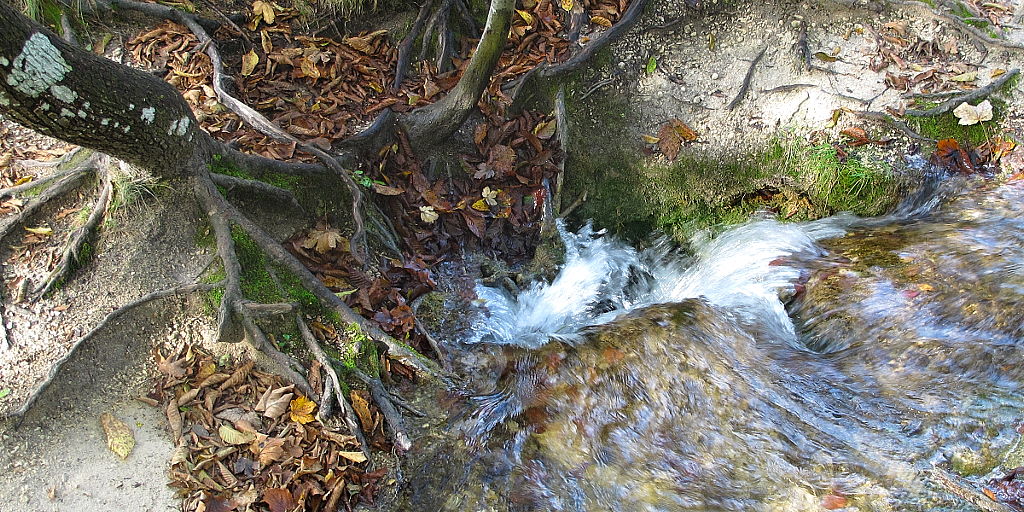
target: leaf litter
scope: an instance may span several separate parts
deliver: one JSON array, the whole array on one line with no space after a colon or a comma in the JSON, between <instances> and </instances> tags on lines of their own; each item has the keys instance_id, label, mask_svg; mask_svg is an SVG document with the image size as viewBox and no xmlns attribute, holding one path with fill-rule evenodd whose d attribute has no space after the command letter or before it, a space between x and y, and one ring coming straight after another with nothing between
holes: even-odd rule
<instances>
[{"instance_id":1,"label":"leaf litter","mask_svg":"<svg viewBox=\"0 0 1024 512\"><path fill-rule=\"evenodd\" d=\"M261 511L325 510L350 509L360 502L372 503L378 482L385 474L384 470L369 472L355 437L318 421L313 415L318 405L309 397L303 396L281 378L255 369L251 361L227 363L194 346L185 346L175 350L157 352L158 370L153 389L144 401L164 406L177 444L169 472L171 483L183 496L184 511L238 510ZM118 446L127 446L123 431L129 427L105 414L103 424L109 439L119 439ZM366 413L372 417L380 414L367 405Z\"/></svg>"}]
</instances>

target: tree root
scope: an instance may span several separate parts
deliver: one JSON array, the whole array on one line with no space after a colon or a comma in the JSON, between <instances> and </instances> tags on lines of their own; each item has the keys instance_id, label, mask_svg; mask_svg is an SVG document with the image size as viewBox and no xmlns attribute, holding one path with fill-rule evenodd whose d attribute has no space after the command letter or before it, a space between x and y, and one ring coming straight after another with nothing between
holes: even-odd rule
<instances>
[{"instance_id":1,"label":"tree root","mask_svg":"<svg viewBox=\"0 0 1024 512\"><path fill-rule=\"evenodd\" d=\"M227 175L214 173L210 176L216 184L224 187L229 190L238 189L243 189L247 190L251 193L259 194L272 200L276 206L281 207L292 208L299 211L305 211L291 191L271 185L263 181L245 179Z\"/></svg>"},{"instance_id":2,"label":"tree root","mask_svg":"<svg viewBox=\"0 0 1024 512\"><path fill-rule=\"evenodd\" d=\"M45 295L58 283L64 280L72 269L79 258L81 249L105 215L113 193L113 186L108 172L103 172L100 195L92 206L92 210L86 222L72 233L69 238L59 262L34 292L37 298Z\"/></svg>"},{"instance_id":3,"label":"tree root","mask_svg":"<svg viewBox=\"0 0 1024 512\"><path fill-rule=\"evenodd\" d=\"M368 386L371 395L384 417L387 431L395 447L404 452L409 450L412 445L411 439L407 436L403 418L394 405L392 397L378 378L369 376L357 369L353 369L353 373Z\"/></svg>"},{"instance_id":4,"label":"tree root","mask_svg":"<svg viewBox=\"0 0 1024 512\"><path fill-rule=\"evenodd\" d=\"M883 121L887 122L910 138L922 141L935 143L935 140L921 135L912 129L904 122L884 112L870 111L857 111L856 114L864 118Z\"/></svg>"},{"instance_id":5,"label":"tree root","mask_svg":"<svg viewBox=\"0 0 1024 512\"><path fill-rule=\"evenodd\" d=\"M331 390L338 404L342 408L344 421L359 443L364 454L368 459L370 455L369 448L358 422L354 409L342 391L339 378L337 373L308 327L300 314L295 314L296 323L306 346L320 364L324 371L328 372L329 384L325 383L325 398L328 394L327 390ZM326 397L321 403L327 403Z\"/></svg>"},{"instance_id":6,"label":"tree root","mask_svg":"<svg viewBox=\"0 0 1024 512\"><path fill-rule=\"evenodd\" d=\"M98 324L76 342L65 355L54 363L49 372L46 380L40 385L20 408L11 415L22 420L25 415L53 381L63 366L76 352L81 346L114 321L129 311L135 308L155 300L171 296L191 293L199 291L209 291L224 286L225 282L221 281L216 283L200 283L178 286L153 292L122 306L111 312Z\"/></svg>"},{"instance_id":7,"label":"tree root","mask_svg":"<svg viewBox=\"0 0 1024 512\"><path fill-rule=\"evenodd\" d=\"M262 133L276 140L295 144L304 151L314 155L330 170L345 183L352 197L352 214L354 225L354 232L350 237L353 258L361 264L366 263L366 239L362 207L364 198L359 186L334 156L330 155L316 146L301 141L282 129L255 110L230 94L224 87L227 77L224 73L222 60L216 43L203 27L198 23L195 17L176 9L158 4L146 4L130 0L112 0L110 4L174 21L187 27L195 36L211 61L213 87L219 101L242 119Z\"/></svg>"},{"instance_id":8,"label":"tree root","mask_svg":"<svg viewBox=\"0 0 1024 512\"><path fill-rule=\"evenodd\" d=\"M392 87L393 90L398 90L401 86L409 67L412 50L416 40L423 29L434 2L433 0L426 0L420 8L416 19L410 31L399 46L395 77ZM424 39L424 47L426 42Z\"/></svg>"},{"instance_id":9,"label":"tree root","mask_svg":"<svg viewBox=\"0 0 1024 512\"><path fill-rule=\"evenodd\" d=\"M93 173L93 169L78 168L64 175L37 196L30 199L18 213L4 218L0 225L0 239L4 238L11 232L13 228L25 222L44 205L58 197L76 188L89 175Z\"/></svg>"},{"instance_id":10,"label":"tree root","mask_svg":"<svg viewBox=\"0 0 1024 512\"><path fill-rule=\"evenodd\" d=\"M909 109L905 111L906 115L925 117L933 117L945 114L953 111L956 107L965 102L971 102L979 100L988 96L1000 88L1011 79L1017 76L1020 72L1019 67L1009 71L987 85L950 98L933 108L926 110L919 110Z\"/></svg>"},{"instance_id":11,"label":"tree root","mask_svg":"<svg viewBox=\"0 0 1024 512\"><path fill-rule=\"evenodd\" d=\"M354 323L371 338L387 345L389 356L416 370L421 376L438 379L449 385L449 379L434 363L388 335L370 321L357 314L343 301L314 276L301 262L288 252L272 237L228 202L217 192L216 187L209 175L204 173L197 176L196 194L216 205L216 212L235 224L248 234L270 260L282 266L294 275L305 289L312 293L326 306L337 312L343 322Z\"/></svg>"},{"instance_id":12,"label":"tree root","mask_svg":"<svg viewBox=\"0 0 1024 512\"><path fill-rule=\"evenodd\" d=\"M734 99L728 104L728 109L732 110L736 108L744 98L749 90L755 69L758 64L765 54L768 47L766 45L752 61L741 84L740 89Z\"/></svg>"},{"instance_id":13,"label":"tree root","mask_svg":"<svg viewBox=\"0 0 1024 512\"><path fill-rule=\"evenodd\" d=\"M1001 47L1010 50L1024 50L1024 44L1022 44L1003 39L993 38L981 30L969 24L964 20L957 16L941 11L923 2L911 0L895 3L898 5L916 9L924 13L931 18L950 23L959 30L967 34L978 41L989 45ZM957 4L965 6L968 4Z\"/></svg>"}]
</instances>

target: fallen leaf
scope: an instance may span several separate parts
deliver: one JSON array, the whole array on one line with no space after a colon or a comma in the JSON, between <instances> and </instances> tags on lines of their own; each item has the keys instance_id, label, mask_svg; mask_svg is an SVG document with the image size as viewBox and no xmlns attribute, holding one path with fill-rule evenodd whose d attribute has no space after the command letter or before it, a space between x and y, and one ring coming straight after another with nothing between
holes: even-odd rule
<instances>
[{"instance_id":1,"label":"fallen leaf","mask_svg":"<svg viewBox=\"0 0 1024 512\"><path fill-rule=\"evenodd\" d=\"M952 111L959 120L959 125L973 125L985 121L993 120L993 112L991 103L986 99L976 106L971 105L966 102L962 103Z\"/></svg>"},{"instance_id":2,"label":"fallen leaf","mask_svg":"<svg viewBox=\"0 0 1024 512\"><path fill-rule=\"evenodd\" d=\"M347 239L341 235L340 231L335 228L329 228L323 229L315 229L311 230L307 238L302 245L304 248L313 249L318 253L323 254L332 249L336 248L341 244L343 250L347 250Z\"/></svg>"},{"instance_id":3,"label":"fallen leaf","mask_svg":"<svg viewBox=\"0 0 1024 512\"><path fill-rule=\"evenodd\" d=\"M967 82L976 81L978 72L975 71L967 72L950 77L950 80L956 82Z\"/></svg>"},{"instance_id":4,"label":"fallen leaf","mask_svg":"<svg viewBox=\"0 0 1024 512\"><path fill-rule=\"evenodd\" d=\"M560 4L563 9L563 10L568 11L566 12L572 11L574 4L573 0L560 0Z\"/></svg>"},{"instance_id":5,"label":"fallen leaf","mask_svg":"<svg viewBox=\"0 0 1024 512\"><path fill-rule=\"evenodd\" d=\"M534 18L528 11L516 9L516 13L526 22L526 24L532 27L534 23Z\"/></svg>"},{"instance_id":6,"label":"fallen leaf","mask_svg":"<svg viewBox=\"0 0 1024 512\"><path fill-rule=\"evenodd\" d=\"M257 457L259 464L263 467L269 466L272 463L282 459L287 455L284 449L285 438L269 437L258 435L256 442L249 448Z\"/></svg>"},{"instance_id":7,"label":"fallen leaf","mask_svg":"<svg viewBox=\"0 0 1024 512\"><path fill-rule=\"evenodd\" d=\"M557 119L552 119L547 121L541 122L536 125L533 130L533 134L537 136L537 138L544 140L550 139L556 132L557 124Z\"/></svg>"},{"instance_id":8,"label":"fallen leaf","mask_svg":"<svg viewBox=\"0 0 1024 512\"><path fill-rule=\"evenodd\" d=\"M815 58L825 62L835 62L839 59L834 56L822 51L818 51L813 54Z\"/></svg>"},{"instance_id":9,"label":"fallen leaf","mask_svg":"<svg viewBox=\"0 0 1024 512\"><path fill-rule=\"evenodd\" d=\"M311 399L301 395L290 402L290 419L304 425L314 420L312 413L315 409L316 405Z\"/></svg>"},{"instance_id":10,"label":"fallen leaf","mask_svg":"<svg viewBox=\"0 0 1024 512\"><path fill-rule=\"evenodd\" d=\"M272 512L290 512L299 505L288 489L282 488L272 488L264 492L264 496L262 502L267 504Z\"/></svg>"},{"instance_id":11,"label":"fallen leaf","mask_svg":"<svg viewBox=\"0 0 1024 512\"><path fill-rule=\"evenodd\" d=\"M593 16L590 20L591 23L604 27L612 27L612 22L608 19L604 17L600 16Z\"/></svg>"},{"instance_id":12,"label":"fallen leaf","mask_svg":"<svg viewBox=\"0 0 1024 512\"><path fill-rule=\"evenodd\" d=\"M122 459L126 459L132 451L136 443L134 436L129 426L109 413L104 412L100 417L100 422L106 437L108 448Z\"/></svg>"},{"instance_id":13,"label":"fallen leaf","mask_svg":"<svg viewBox=\"0 0 1024 512\"><path fill-rule=\"evenodd\" d=\"M822 503L822 507L828 510L833 510L846 507L848 502L846 497L834 494L829 494L823 498Z\"/></svg>"},{"instance_id":14,"label":"fallen leaf","mask_svg":"<svg viewBox=\"0 0 1024 512\"><path fill-rule=\"evenodd\" d=\"M259 57L254 50L251 50L242 56L241 63L241 74L244 76L250 76L259 62Z\"/></svg>"},{"instance_id":15,"label":"fallen leaf","mask_svg":"<svg viewBox=\"0 0 1024 512\"><path fill-rule=\"evenodd\" d=\"M424 93L423 98L428 100L432 99L435 95L439 93L441 89L437 86L435 82L427 78L424 84Z\"/></svg>"},{"instance_id":16,"label":"fallen leaf","mask_svg":"<svg viewBox=\"0 0 1024 512\"><path fill-rule=\"evenodd\" d=\"M421 220L426 223L433 223L439 218L439 214L435 210L433 206L419 206Z\"/></svg>"},{"instance_id":17,"label":"fallen leaf","mask_svg":"<svg viewBox=\"0 0 1024 512\"><path fill-rule=\"evenodd\" d=\"M649 144L657 144L660 140L660 138L658 137L646 134L644 134L641 136L644 141Z\"/></svg>"},{"instance_id":18,"label":"fallen leaf","mask_svg":"<svg viewBox=\"0 0 1024 512\"><path fill-rule=\"evenodd\" d=\"M250 444L256 437L254 433L250 432L241 432L223 423L218 430L218 434L225 443L232 445Z\"/></svg>"},{"instance_id":19,"label":"fallen leaf","mask_svg":"<svg viewBox=\"0 0 1024 512\"><path fill-rule=\"evenodd\" d=\"M43 226L37 227L25 227L24 229L29 232L37 235L48 236L53 234L53 229L49 227Z\"/></svg>"},{"instance_id":20,"label":"fallen leaf","mask_svg":"<svg viewBox=\"0 0 1024 512\"><path fill-rule=\"evenodd\" d=\"M362 452L356 451L339 451L338 454L343 457L353 462L357 463L361 463L367 460L366 456Z\"/></svg>"},{"instance_id":21,"label":"fallen leaf","mask_svg":"<svg viewBox=\"0 0 1024 512\"><path fill-rule=\"evenodd\" d=\"M354 390L352 390L350 394L352 405L358 416L365 432L370 432L373 430L374 424L369 408L368 401L359 393Z\"/></svg>"},{"instance_id":22,"label":"fallen leaf","mask_svg":"<svg viewBox=\"0 0 1024 512\"><path fill-rule=\"evenodd\" d=\"M373 188L376 193L387 196L396 196L402 194L404 191L400 188L383 185L377 183L373 183Z\"/></svg>"},{"instance_id":23,"label":"fallen leaf","mask_svg":"<svg viewBox=\"0 0 1024 512\"><path fill-rule=\"evenodd\" d=\"M292 391L294 386L290 385L274 389L268 388L257 404L254 410L258 412L262 412L264 416L275 420L287 411L291 400L294 395Z\"/></svg>"},{"instance_id":24,"label":"fallen leaf","mask_svg":"<svg viewBox=\"0 0 1024 512\"><path fill-rule=\"evenodd\" d=\"M657 66L657 62L654 56L650 56L645 67L645 71L648 75L653 74L656 70Z\"/></svg>"}]
</instances>

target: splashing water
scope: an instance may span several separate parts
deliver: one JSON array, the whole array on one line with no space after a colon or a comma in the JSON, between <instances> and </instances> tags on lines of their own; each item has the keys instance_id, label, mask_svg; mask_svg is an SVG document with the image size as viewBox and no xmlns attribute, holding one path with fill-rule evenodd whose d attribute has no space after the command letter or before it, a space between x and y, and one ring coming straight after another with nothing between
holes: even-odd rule
<instances>
[{"instance_id":1,"label":"splashing water","mask_svg":"<svg viewBox=\"0 0 1024 512\"><path fill-rule=\"evenodd\" d=\"M640 252L586 226L577 233L561 232L568 248L565 266L551 283L536 283L515 297L500 289L476 287L487 308L464 347L497 347L503 370L496 371L489 390L468 398L455 427L463 436L443 445L420 470L410 500L416 510L802 511L841 508L865 511L970 509L929 476L934 469L963 474L974 488L1024 462L1024 440L1015 432L1024 406L1024 375L1024 257L1024 186L980 184L960 189L940 189L909 202L894 215L872 219L839 216L810 223L784 224L763 216L696 245L692 255L679 254L662 242Z\"/></svg>"}]
</instances>

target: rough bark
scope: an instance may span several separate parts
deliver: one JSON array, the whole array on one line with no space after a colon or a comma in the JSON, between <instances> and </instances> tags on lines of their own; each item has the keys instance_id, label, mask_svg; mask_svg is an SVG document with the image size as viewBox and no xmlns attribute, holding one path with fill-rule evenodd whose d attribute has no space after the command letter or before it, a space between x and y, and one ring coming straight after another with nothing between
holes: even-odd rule
<instances>
[{"instance_id":1,"label":"rough bark","mask_svg":"<svg viewBox=\"0 0 1024 512\"><path fill-rule=\"evenodd\" d=\"M490 81L492 73L502 52L508 37L515 0L491 0L486 26L472 58L458 84L442 99L428 106L417 109L402 119L413 145L417 147L426 147L448 137L458 129L466 119Z\"/></svg>"},{"instance_id":2,"label":"rough bark","mask_svg":"<svg viewBox=\"0 0 1024 512\"><path fill-rule=\"evenodd\" d=\"M17 122L50 136L99 151L147 169L162 177L173 177L184 174L195 167L197 150L205 146L205 134L200 131L188 105L174 88L156 76L121 65L71 46L58 36L28 19L8 5L0 2L0 112Z\"/></svg>"}]
</instances>

